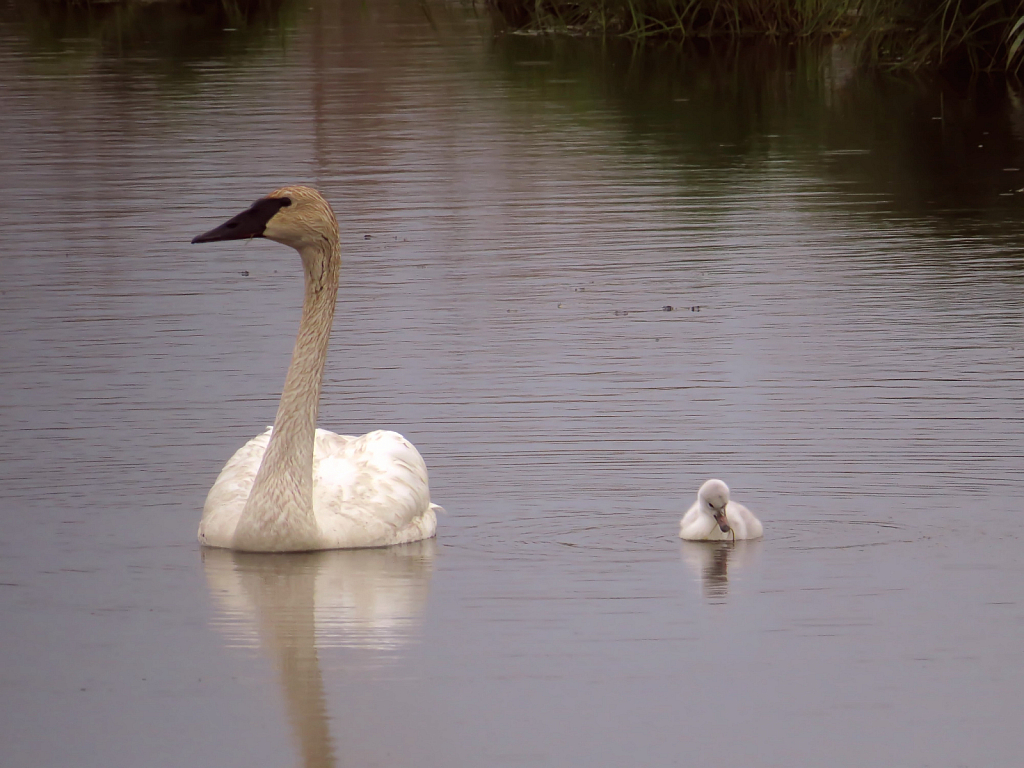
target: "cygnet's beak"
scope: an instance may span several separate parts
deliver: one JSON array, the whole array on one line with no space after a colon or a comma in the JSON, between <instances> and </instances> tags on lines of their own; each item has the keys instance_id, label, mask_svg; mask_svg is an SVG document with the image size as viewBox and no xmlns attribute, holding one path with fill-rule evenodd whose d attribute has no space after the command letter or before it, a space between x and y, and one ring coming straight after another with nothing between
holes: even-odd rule
<instances>
[{"instance_id":1,"label":"cygnet's beak","mask_svg":"<svg viewBox=\"0 0 1024 768\"><path fill-rule=\"evenodd\" d=\"M255 203L249 208L233 217L223 224L207 232L192 239L192 244L201 243L262 237L268 222L283 206L291 204L287 198L263 198Z\"/></svg>"},{"instance_id":2,"label":"cygnet's beak","mask_svg":"<svg viewBox=\"0 0 1024 768\"><path fill-rule=\"evenodd\" d=\"M714 518L722 532L727 534L730 530L730 527L727 521L725 510L716 510L714 513Z\"/></svg>"}]
</instances>

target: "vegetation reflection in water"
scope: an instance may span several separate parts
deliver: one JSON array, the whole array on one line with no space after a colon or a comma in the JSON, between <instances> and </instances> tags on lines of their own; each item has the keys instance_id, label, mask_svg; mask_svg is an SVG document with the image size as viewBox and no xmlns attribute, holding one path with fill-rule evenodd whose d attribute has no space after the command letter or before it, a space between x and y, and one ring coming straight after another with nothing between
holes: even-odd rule
<instances>
[{"instance_id":1,"label":"vegetation reflection in water","mask_svg":"<svg viewBox=\"0 0 1024 768\"><path fill-rule=\"evenodd\" d=\"M163 70L174 78L188 78L191 71L188 65L204 61L231 60L274 43L283 45L289 31L296 27L307 4L291 0L226 0L222 2L203 2L199 0L156 2L64 2L57 0L37 0L0 5L0 24L18 31L37 53L51 53L83 64L98 59L113 62L121 61L132 71L151 69Z\"/></svg>"},{"instance_id":2,"label":"vegetation reflection in water","mask_svg":"<svg viewBox=\"0 0 1024 768\"><path fill-rule=\"evenodd\" d=\"M808 174L830 185L840 184L859 210L923 222L944 234L976 234L981 230L1005 236L1007 225L1016 221L1024 186L1024 162L1007 162L1024 140L1024 95L1016 84L1000 79L919 78L899 73L859 77L849 49L843 45L755 43L682 48L672 45L637 47L624 40L584 40L562 37L504 36L492 48L493 65L527 109L541 110L553 102L582 125L613 115L622 130L622 150L641 158L653 149L665 158L665 168L676 168L684 189L686 174L700 170L702 183L711 182L710 170L719 176L725 197L730 183L783 162L800 164ZM812 206L818 190L808 187L803 197Z\"/></svg>"}]
</instances>

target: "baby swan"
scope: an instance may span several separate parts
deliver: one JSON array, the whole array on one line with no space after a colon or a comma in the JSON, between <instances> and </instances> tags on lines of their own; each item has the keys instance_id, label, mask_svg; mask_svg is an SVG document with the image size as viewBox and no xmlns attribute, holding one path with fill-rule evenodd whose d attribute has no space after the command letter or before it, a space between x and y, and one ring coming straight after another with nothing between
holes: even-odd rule
<instances>
[{"instance_id":1,"label":"baby swan","mask_svg":"<svg viewBox=\"0 0 1024 768\"><path fill-rule=\"evenodd\" d=\"M729 489L725 482L717 479L709 479L699 489L696 501L683 517L680 523L680 538L687 540L739 540L760 538L763 534L763 525L744 505L729 500Z\"/></svg>"},{"instance_id":2,"label":"baby swan","mask_svg":"<svg viewBox=\"0 0 1024 768\"><path fill-rule=\"evenodd\" d=\"M338 223L327 201L310 187L292 186L276 190L217 228L193 239L193 244L264 237L292 247L299 253L305 278L305 294L298 334L273 427L242 446L228 461L207 496L197 537L203 545L252 552L278 552L388 546L434 537L438 507L430 502L426 465L414 446L398 433L378 430L359 437L342 436L316 428L322 381L338 290L341 259Z\"/></svg>"}]
</instances>

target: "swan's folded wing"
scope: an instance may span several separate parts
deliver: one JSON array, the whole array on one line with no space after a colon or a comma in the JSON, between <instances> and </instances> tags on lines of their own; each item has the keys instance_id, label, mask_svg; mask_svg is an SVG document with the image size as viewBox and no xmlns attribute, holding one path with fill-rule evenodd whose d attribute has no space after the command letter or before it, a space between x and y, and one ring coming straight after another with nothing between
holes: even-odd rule
<instances>
[{"instance_id":1,"label":"swan's folded wing","mask_svg":"<svg viewBox=\"0 0 1024 768\"><path fill-rule=\"evenodd\" d=\"M759 519L744 505L730 500L727 510L729 522L736 528L738 538L747 539L755 539L763 537L763 526Z\"/></svg>"},{"instance_id":2,"label":"swan's folded wing","mask_svg":"<svg viewBox=\"0 0 1024 768\"><path fill-rule=\"evenodd\" d=\"M334 538L345 546L378 546L393 542L396 533L430 510L429 488L425 463L415 447L402 436L394 432L378 430L359 437L334 441L318 432L317 449L314 464L314 507L319 525L326 538Z\"/></svg>"},{"instance_id":3,"label":"swan's folded wing","mask_svg":"<svg viewBox=\"0 0 1024 768\"><path fill-rule=\"evenodd\" d=\"M229 547L236 527L270 439L272 428L268 427L266 431L250 440L237 450L224 466L207 495L199 530L200 543L220 547Z\"/></svg>"}]
</instances>

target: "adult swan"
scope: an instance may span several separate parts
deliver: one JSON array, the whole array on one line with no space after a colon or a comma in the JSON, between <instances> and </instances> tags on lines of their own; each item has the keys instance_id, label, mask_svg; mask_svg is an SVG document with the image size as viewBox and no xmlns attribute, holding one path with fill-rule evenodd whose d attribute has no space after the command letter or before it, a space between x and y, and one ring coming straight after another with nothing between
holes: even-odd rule
<instances>
[{"instance_id":1,"label":"adult swan","mask_svg":"<svg viewBox=\"0 0 1024 768\"><path fill-rule=\"evenodd\" d=\"M340 247L338 224L330 205L317 191L302 185L280 188L220 226L191 240L197 243L265 237L297 249L305 272L305 293L299 331L273 426L241 447L226 464L207 496L198 533L199 542L208 546L247 551L276 552L387 546L434 537L437 506L430 503L427 472L423 459L412 444L396 432L375 431L357 438L342 436L316 428L321 385L339 285Z\"/></svg>"}]
</instances>

